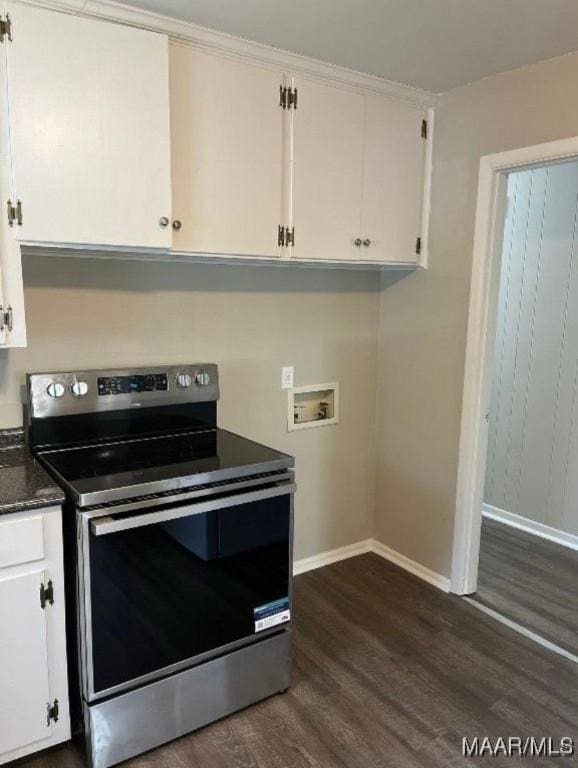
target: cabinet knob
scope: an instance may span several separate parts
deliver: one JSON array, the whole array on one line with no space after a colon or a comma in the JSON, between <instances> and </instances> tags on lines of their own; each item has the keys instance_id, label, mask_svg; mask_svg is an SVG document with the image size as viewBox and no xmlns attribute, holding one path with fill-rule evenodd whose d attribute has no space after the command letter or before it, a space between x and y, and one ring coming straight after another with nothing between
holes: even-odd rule
<instances>
[{"instance_id":1,"label":"cabinet knob","mask_svg":"<svg viewBox=\"0 0 578 768\"><path fill-rule=\"evenodd\" d=\"M368 247L371 245L371 241L369 238L365 238L362 243L364 247Z\"/></svg>"},{"instance_id":2,"label":"cabinet knob","mask_svg":"<svg viewBox=\"0 0 578 768\"><path fill-rule=\"evenodd\" d=\"M168 217L164 216L159 219L159 225L161 228L165 228L169 225L170 221Z\"/></svg>"},{"instance_id":3,"label":"cabinet knob","mask_svg":"<svg viewBox=\"0 0 578 768\"><path fill-rule=\"evenodd\" d=\"M361 238L357 237L353 242L353 243L356 247L360 247L362 245L362 241Z\"/></svg>"},{"instance_id":4,"label":"cabinet knob","mask_svg":"<svg viewBox=\"0 0 578 768\"><path fill-rule=\"evenodd\" d=\"M180 220L176 219L177 220L173 220L172 225L173 230L178 231L182 228L182 223Z\"/></svg>"}]
</instances>

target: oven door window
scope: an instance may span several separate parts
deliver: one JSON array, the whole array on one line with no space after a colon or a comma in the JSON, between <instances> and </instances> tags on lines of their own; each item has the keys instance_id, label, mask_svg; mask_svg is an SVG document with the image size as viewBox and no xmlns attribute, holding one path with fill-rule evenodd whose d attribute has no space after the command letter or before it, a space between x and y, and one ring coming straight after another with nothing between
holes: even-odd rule
<instances>
[{"instance_id":1,"label":"oven door window","mask_svg":"<svg viewBox=\"0 0 578 768\"><path fill-rule=\"evenodd\" d=\"M96 694L183 662L276 627L289 620L290 495L286 494L213 511L99 535L90 532L90 580L93 687Z\"/></svg>"}]
</instances>

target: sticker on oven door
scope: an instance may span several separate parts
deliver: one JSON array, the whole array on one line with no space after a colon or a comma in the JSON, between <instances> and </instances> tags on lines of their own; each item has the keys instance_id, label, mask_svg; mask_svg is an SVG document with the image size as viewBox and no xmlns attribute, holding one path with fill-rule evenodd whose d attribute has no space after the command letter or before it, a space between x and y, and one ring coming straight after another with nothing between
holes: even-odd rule
<instances>
[{"instance_id":1,"label":"sticker on oven door","mask_svg":"<svg viewBox=\"0 0 578 768\"><path fill-rule=\"evenodd\" d=\"M289 599L286 597L256 607L253 611L255 623L255 632L259 632L289 621L290 619Z\"/></svg>"}]
</instances>

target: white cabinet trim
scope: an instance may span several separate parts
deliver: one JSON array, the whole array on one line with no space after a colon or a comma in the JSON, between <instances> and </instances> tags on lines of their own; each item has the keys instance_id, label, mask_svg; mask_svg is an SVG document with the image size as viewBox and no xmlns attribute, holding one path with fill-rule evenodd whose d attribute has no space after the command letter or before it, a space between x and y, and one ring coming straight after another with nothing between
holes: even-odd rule
<instances>
[{"instance_id":1,"label":"white cabinet trim","mask_svg":"<svg viewBox=\"0 0 578 768\"><path fill-rule=\"evenodd\" d=\"M421 263L388 262L387 263L358 261L352 262L324 260L302 260L284 256L278 259L247 255L221 254L210 254L191 252L182 252L169 249L124 248L101 246L90 247L85 245L80 246L64 243L37 244L24 241L21 245L23 255L34 255L78 258L99 259L175 262L206 264L252 265L261 264L271 266L309 268L321 269L325 268L359 270L390 271L394 270L411 271L422 269Z\"/></svg>"},{"instance_id":2,"label":"white cabinet trim","mask_svg":"<svg viewBox=\"0 0 578 768\"><path fill-rule=\"evenodd\" d=\"M429 231L431 204L431 188L433 169L433 146L435 111L434 107L430 107L427 112L427 133L424 166L424 180L422 212L421 233L421 252L418 257L418 265L420 268L427 269L429 256Z\"/></svg>"},{"instance_id":3,"label":"white cabinet trim","mask_svg":"<svg viewBox=\"0 0 578 768\"><path fill-rule=\"evenodd\" d=\"M351 70L315 59L295 54L212 30L157 14L133 8L108 0L19 0L26 4L74 14L90 16L118 22L169 35L174 40L180 40L201 49L254 62L264 66L284 69L295 74L311 75L318 79L374 94L386 95L426 107L435 107L439 102L439 96L435 93L389 81L383 78Z\"/></svg>"}]
</instances>

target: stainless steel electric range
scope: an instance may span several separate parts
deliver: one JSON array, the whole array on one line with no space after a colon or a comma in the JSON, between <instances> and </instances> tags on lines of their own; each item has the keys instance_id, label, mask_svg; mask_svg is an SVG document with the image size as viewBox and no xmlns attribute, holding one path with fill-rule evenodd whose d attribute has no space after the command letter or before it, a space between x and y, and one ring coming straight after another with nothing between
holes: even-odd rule
<instances>
[{"instance_id":1,"label":"stainless steel electric range","mask_svg":"<svg viewBox=\"0 0 578 768\"><path fill-rule=\"evenodd\" d=\"M66 492L64 523L72 702L78 702L79 719L86 732L89 758L94 768L106 768L289 687L291 670L291 592L294 477L292 457L217 428L218 372L216 365L181 365L154 368L39 374L28 375L28 437L31 449Z\"/></svg>"}]
</instances>

